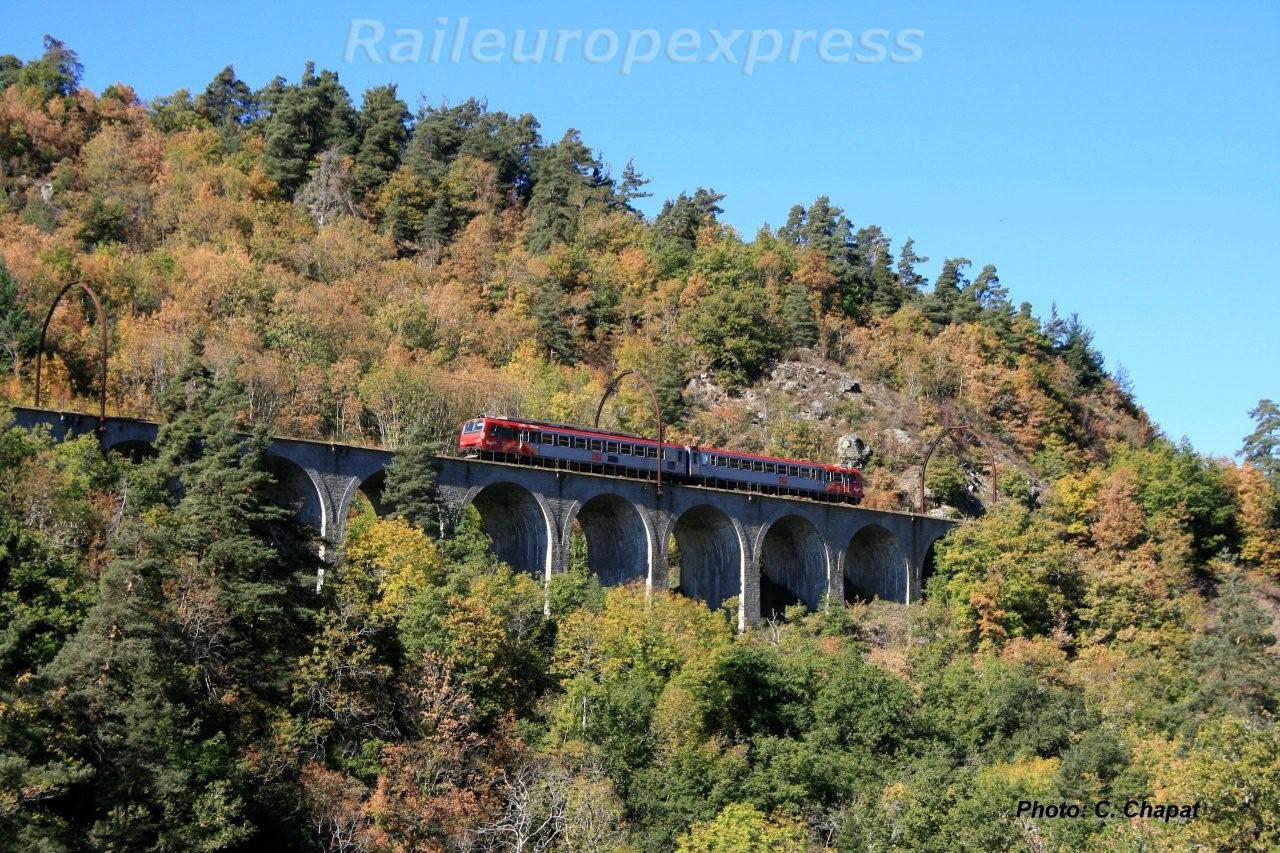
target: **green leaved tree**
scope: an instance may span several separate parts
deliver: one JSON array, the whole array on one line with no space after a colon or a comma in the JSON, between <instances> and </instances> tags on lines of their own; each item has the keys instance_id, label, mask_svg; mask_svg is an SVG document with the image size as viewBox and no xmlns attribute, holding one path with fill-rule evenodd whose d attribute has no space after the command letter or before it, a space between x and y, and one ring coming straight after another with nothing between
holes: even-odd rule
<instances>
[{"instance_id":1,"label":"green leaved tree","mask_svg":"<svg viewBox=\"0 0 1280 853\"><path fill-rule=\"evenodd\" d=\"M1274 484L1280 487L1280 408L1273 400L1263 399L1249 412L1249 416L1254 420L1256 429L1246 437L1239 455L1247 462L1257 468Z\"/></svg>"}]
</instances>

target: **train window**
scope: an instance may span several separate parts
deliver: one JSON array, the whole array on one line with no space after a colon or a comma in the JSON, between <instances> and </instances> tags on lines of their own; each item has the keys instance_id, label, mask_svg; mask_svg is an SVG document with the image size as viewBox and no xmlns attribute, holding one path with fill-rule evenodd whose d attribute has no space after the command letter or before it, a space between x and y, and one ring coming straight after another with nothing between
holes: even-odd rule
<instances>
[{"instance_id":1,"label":"train window","mask_svg":"<svg viewBox=\"0 0 1280 853\"><path fill-rule=\"evenodd\" d=\"M541 444L554 445L556 442L557 437L554 433L542 432L541 435Z\"/></svg>"},{"instance_id":2,"label":"train window","mask_svg":"<svg viewBox=\"0 0 1280 853\"><path fill-rule=\"evenodd\" d=\"M799 477L799 471L797 466L788 466L788 475L792 477Z\"/></svg>"},{"instance_id":3,"label":"train window","mask_svg":"<svg viewBox=\"0 0 1280 853\"><path fill-rule=\"evenodd\" d=\"M530 431L527 439L529 443L537 444L541 443L541 435L540 431Z\"/></svg>"},{"instance_id":4,"label":"train window","mask_svg":"<svg viewBox=\"0 0 1280 853\"><path fill-rule=\"evenodd\" d=\"M629 443L621 443L619 446L619 453L625 455L632 455L633 449L632 445Z\"/></svg>"},{"instance_id":5,"label":"train window","mask_svg":"<svg viewBox=\"0 0 1280 853\"><path fill-rule=\"evenodd\" d=\"M560 434L556 436L556 442L558 446L565 447L571 446L571 438L566 435Z\"/></svg>"},{"instance_id":6,"label":"train window","mask_svg":"<svg viewBox=\"0 0 1280 853\"><path fill-rule=\"evenodd\" d=\"M574 437L574 447L577 449L587 449L587 439L580 437Z\"/></svg>"},{"instance_id":7,"label":"train window","mask_svg":"<svg viewBox=\"0 0 1280 853\"><path fill-rule=\"evenodd\" d=\"M646 454L648 458L657 459L657 450L656 446L648 446L646 449Z\"/></svg>"},{"instance_id":8,"label":"train window","mask_svg":"<svg viewBox=\"0 0 1280 853\"><path fill-rule=\"evenodd\" d=\"M590 442L590 450L598 452L603 450L603 441L596 439L592 439Z\"/></svg>"},{"instance_id":9,"label":"train window","mask_svg":"<svg viewBox=\"0 0 1280 853\"><path fill-rule=\"evenodd\" d=\"M777 470L777 467L775 463L764 463L764 469L765 473L770 474L776 474Z\"/></svg>"},{"instance_id":10,"label":"train window","mask_svg":"<svg viewBox=\"0 0 1280 853\"><path fill-rule=\"evenodd\" d=\"M736 457L729 457L729 468L736 470L741 470L741 460Z\"/></svg>"},{"instance_id":11,"label":"train window","mask_svg":"<svg viewBox=\"0 0 1280 853\"><path fill-rule=\"evenodd\" d=\"M606 452L613 453L619 453L619 448L618 443L613 441L607 441L606 444Z\"/></svg>"},{"instance_id":12,"label":"train window","mask_svg":"<svg viewBox=\"0 0 1280 853\"><path fill-rule=\"evenodd\" d=\"M764 464L760 461L752 461L752 467L753 471L760 472L764 471Z\"/></svg>"}]
</instances>

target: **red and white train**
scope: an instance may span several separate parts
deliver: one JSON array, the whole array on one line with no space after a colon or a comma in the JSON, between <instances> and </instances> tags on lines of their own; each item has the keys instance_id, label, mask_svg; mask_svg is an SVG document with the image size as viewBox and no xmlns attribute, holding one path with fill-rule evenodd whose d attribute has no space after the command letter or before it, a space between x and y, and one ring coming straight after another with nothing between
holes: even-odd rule
<instances>
[{"instance_id":1,"label":"red and white train","mask_svg":"<svg viewBox=\"0 0 1280 853\"><path fill-rule=\"evenodd\" d=\"M661 458L662 477L702 486L801 496L821 500L858 504L864 495L861 473L856 469L827 464L667 443L660 446L654 440L623 434L552 423L481 416L467 421L462 428L458 446L463 455L623 476L654 478Z\"/></svg>"}]
</instances>

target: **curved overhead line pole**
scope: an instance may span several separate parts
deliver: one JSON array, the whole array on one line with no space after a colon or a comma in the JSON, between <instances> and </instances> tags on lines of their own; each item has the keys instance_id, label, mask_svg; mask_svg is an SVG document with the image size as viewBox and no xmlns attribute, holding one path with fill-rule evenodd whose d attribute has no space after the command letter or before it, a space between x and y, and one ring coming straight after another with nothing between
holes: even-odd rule
<instances>
[{"instance_id":1,"label":"curved overhead line pole","mask_svg":"<svg viewBox=\"0 0 1280 853\"><path fill-rule=\"evenodd\" d=\"M623 378L632 375L644 385L653 403L657 426L658 457L657 464L656 492L660 495L662 491L662 465L664 461L664 428L660 404L654 386L644 375L635 370L629 369L621 372L612 378L606 387L596 411L594 422L594 427L598 429L602 412L605 404L618 388Z\"/></svg>"},{"instance_id":2,"label":"curved overhead line pole","mask_svg":"<svg viewBox=\"0 0 1280 853\"><path fill-rule=\"evenodd\" d=\"M988 454L991 471L991 501L993 508L998 498L997 485L997 465L993 449L983 436L968 425L947 426L931 444L921 465L920 478L920 502L919 513L923 516L926 512L925 476L928 463L931 457L944 437L953 432L966 432L976 438Z\"/></svg>"},{"instance_id":3,"label":"curved overhead line pole","mask_svg":"<svg viewBox=\"0 0 1280 853\"><path fill-rule=\"evenodd\" d=\"M105 430L105 413L107 389L108 331L107 318L100 299L94 290L86 283L77 279L70 282L64 286L52 302L43 324L36 358L35 395L35 406L40 409L42 400L42 360L48 330L53 314L63 298L71 288L78 285L89 297L95 307L101 332L99 383L99 432Z\"/></svg>"}]
</instances>

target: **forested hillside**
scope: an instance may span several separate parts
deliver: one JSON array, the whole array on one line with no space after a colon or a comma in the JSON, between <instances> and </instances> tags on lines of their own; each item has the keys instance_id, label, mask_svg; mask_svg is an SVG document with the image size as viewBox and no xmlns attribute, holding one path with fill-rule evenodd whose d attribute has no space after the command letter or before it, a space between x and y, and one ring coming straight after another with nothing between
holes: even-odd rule
<instances>
[{"instance_id":1,"label":"forested hillside","mask_svg":"<svg viewBox=\"0 0 1280 853\"><path fill-rule=\"evenodd\" d=\"M126 84L84 90L75 53L51 38L38 58L0 57L0 381L9 404L32 403L38 332L51 299L73 279L92 285L110 314L109 411L163 421L155 458L103 458L87 439L61 445L14 429L0 436L0 832L23 848L436 850L1151 849L1273 849L1280 845L1280 670L1274 618L1280 571L1280 410L1262 400L1240 465L1204 457L1158 432L1077 318L1013 302L994 265L950 256L932 282L922 274L927 248L859 224L827 197L803 201L748 239L719 222L721 193L690 187L649 219L635 209L648 182L631 162L616 170L575 131L548 142L534 117L491 111L482 100L411 107L393 85L351 96L333 72L311 68L253 91L229 66L208 84L143 103ZM652 377L671 433L682 440L833 461L839 436L863 436L870 506L911 508L922 451L946 424L971 424L994 445L1001 499L990 505L984 454L946 443L928 470L931 510L968 517L940 546L924 603L834 602L735 634L727 614L665 591L599 588L581 555L547 587L494 561L475 517L440 520L423 458L454 440L461 419L482 412L588 422L609 376L630 367ZM379 444L408 450L387 479L388 518L361 512L319 592L315 541L274 500L262 450L270 433ZM97 390L97 318L73 295L53 318L43 394L56 405L89 410ZM1019 800L1094 802L1204 803L1196 820L1046 820L1016 815ZM654 421L640 390L625 385L608 414L618 427L648 434Z\"/></svg>"}]
</instances>

